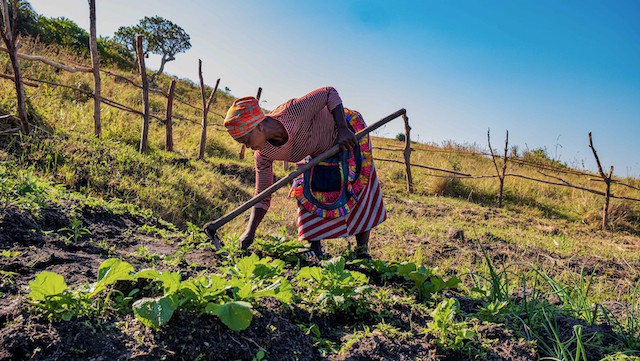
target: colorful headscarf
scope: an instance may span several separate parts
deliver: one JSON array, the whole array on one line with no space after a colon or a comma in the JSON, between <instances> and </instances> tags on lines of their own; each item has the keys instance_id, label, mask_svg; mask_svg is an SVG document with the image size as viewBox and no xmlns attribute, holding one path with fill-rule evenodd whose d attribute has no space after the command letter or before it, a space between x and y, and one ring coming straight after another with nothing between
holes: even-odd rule
<instances>
[{"instance_id":1,"label":"colorful headscarf","mask_svg":"<svg viewBox=\"0 0 640 361\"><path fill-rule=\"evenodd\" d=\"M236 100L229 109L223 124L227 129L228 132L235 140L251 132L265 117L264 113L260 107L257 99L253 97L245 97Z\"/></svg>"}]
</instances>

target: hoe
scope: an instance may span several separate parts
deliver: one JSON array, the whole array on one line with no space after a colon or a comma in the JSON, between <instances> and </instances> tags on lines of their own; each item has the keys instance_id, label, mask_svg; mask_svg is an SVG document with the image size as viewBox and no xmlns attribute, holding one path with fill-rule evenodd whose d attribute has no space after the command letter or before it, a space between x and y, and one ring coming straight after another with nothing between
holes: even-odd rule
<instances>
[{"instance_id":1,"label":"hoe","mask_svg":"<svg viewBox=\"0 0 640 361\"><path fill-rule=\"evenodd\" d=\"M223 245L216 233L218 229L258 203L268 197L279 189L293 181L294 179L322 161L338 153L339 151L339 145L335 145L319 155L275 183L266 189L232 211L214 221L206 223L203 228L205 233L214 243L214 246L219 250ZM406 115L406 109L401 109L385 117L370 125L356 133L356 137L358 140L394 119L402 115Z\"/></svg>"}]
</instances>

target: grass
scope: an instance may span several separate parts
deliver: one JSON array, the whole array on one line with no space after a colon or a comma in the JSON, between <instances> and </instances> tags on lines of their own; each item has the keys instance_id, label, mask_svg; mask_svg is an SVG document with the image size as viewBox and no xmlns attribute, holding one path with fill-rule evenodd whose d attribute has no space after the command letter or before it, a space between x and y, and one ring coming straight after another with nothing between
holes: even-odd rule
<instances>
[{"instance_id":1,"label":"grass","mask_svg":"<svg viewBox=\"0 0 640 361\"><path fill-rule=\"evenodd\" d=\"M468 179L432 176L434 172L413 168L415 194L407 194L403 164L376 162L389 219L372 232L371 249L374 258L389 261L412 261L434 268L447 275L466 274L465 287L486 290L484 317L498 316L526 337L548 339L546 353L560 359L584 359L582 351L593 341L583 328L576 328L570 341L558 339L554 317L560 314L583 320L587 326L603 321L615 326L626 348L638 347L638 269L633 267L640 262L640 203L613 199L611 207L612 232L600 231L602 197L565 187L552 186L516 178L506 178L504 208L495 208L499 183L494 178ZM134 211L146 215L153 214L176 226L169 231L182 234L184 252L207 245L199 227L252 197L253 191L253 155L250 149L243 160L237 159L238 146L219 127L211 126L204 161L196 161L200 131L198 123L176 119L174 129L175 153L164 152L164 130L161 122L151 121L149 154L137 153L140 129L140 117L105 106L102 111L103 137L98 140L93 137L92 101L69 90L42 84L38 89L26 87L32 121L40 127L30 137L0 135L0 207L12 203L36 213L41 206L63 195L68 198L82 192L86 203L108 207L115 212ZM436 152L445 150L477 150L478 146L415 144L411 162L483 175L494 175L493 163L485 156ZM260 229L259 238L266 241L274 234L287 245L273 248L283 256L291 256L297 234L295 205L284 188L273 195L272 206ZM91 89L91 74L56 72L42 63L22 62L24 75ZM134 108L141 109L139 89L103 74L103 95ZM33 41L24 41L22 50L61 61L87 62L83 59ZM0 80L0 113L11 113L16 108L11 81ZM191 104L200 104L199 87L189 81L180 80L175 94ZM248 212L228 223L223 230L230 246L243 231L249 216ZM219 125L232 97L220 91L209 121ZM353 249L354 239L326 241L326 250L335 256ZM176 101L174 115L199 122L201 115L198 110ZM636 317L622 318L604 309L605 302L620 302ZM589 188L604 188L585 177L557 174L571 183ZM151 110L162 117L166 100L152 92ZM534 170L510 164L508 171L538 178L542 177ZM374 146L402 147L398 140L373 137ZM614 185L614 194L638 198L638 191ZM543 287L524 299L514 296L518 289ZM81 238L83 225L70 226L67 237ZM464 230L465 239L448 239L449 228ZM400 159L400 153L377 149L378 157ZM147 228L147 234L165 239L168 230ZM547 297L557 298L562 305L559 310L548 307ZM156 256L142 247L136 253L142 259ZM166 90L170 79L162 75L157 86ZM136 80L136 73L111 69ZM286 172L276 163L276 176L283 176ZM622 180L639 188L639 179ZM2 57L0 66L7 68L9 59ZM368 122L376 121L376 115L367 115ZM264 244L255 247L265 251Z\"/></svg>"}]
</instances>

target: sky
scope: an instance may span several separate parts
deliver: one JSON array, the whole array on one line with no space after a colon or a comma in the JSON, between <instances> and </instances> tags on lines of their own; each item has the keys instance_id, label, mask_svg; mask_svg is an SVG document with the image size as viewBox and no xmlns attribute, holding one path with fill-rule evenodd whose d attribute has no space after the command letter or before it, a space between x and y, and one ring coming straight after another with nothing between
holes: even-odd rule
<instances>
[{"instance_id":1,"label":"sky","mask_svg":"<svg viewBox=\"0 0 640 361\"><path fill-rule=\"evenodd\" d=\"M145 16L160 16L180 26L190 35L192 47L164 67L166 73L198 82L198 59L203 60L203 75L206 83L212 86L219 77L222 90L227 86L235 97L254 95L262 87L262 105L266 110L320 87L329 85L338 89L345 107L360 111L369 124L403 108L407 109L413 140L441 145L449 140L459 144L476 144L487 150L487 130L491 131L492 146L499 151L504 148L505 132L509 131L509 144L522 151L544 148L550 157L580 169L597 171L587 134L592 131L594 145L605 171L614 165L614 177L640 177L640 6L640 0L502 0L498 1L446 0L325 0L321 1L265 0L183 0L179 2L160 0L97 0L97 30L100 36L111 37L120 26L132 26ZM34 11L48 17L65 17L89 30L88 0L31 0ZM377 136L394 137L404 129L401 117L378 131ZM158 69L160 62L158 56L146 60L147 68Z\"/></svg>"}]
</instances>

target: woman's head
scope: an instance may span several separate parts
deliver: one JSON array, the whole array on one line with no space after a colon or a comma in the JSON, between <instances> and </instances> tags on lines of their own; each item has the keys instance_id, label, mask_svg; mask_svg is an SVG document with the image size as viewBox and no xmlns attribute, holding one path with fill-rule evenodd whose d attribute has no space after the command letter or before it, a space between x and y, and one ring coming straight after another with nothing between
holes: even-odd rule
<instances>
[{"instance_id":1,"label":"woman's head","mask_svg":"<svg viewBox=\"0 0 640 361\"><path fill-rule=\"evenodd\" d=\"M253 97L244 97L236 100L229 109L223 124L227 129L228 133L237 141L251 147L251 144L257 146L257 138L263 138L263 136L258 137L260 134L251 134L257 129L259 124L266 118L260 107L257 99Z\"/></svg>"}]
</instances>

